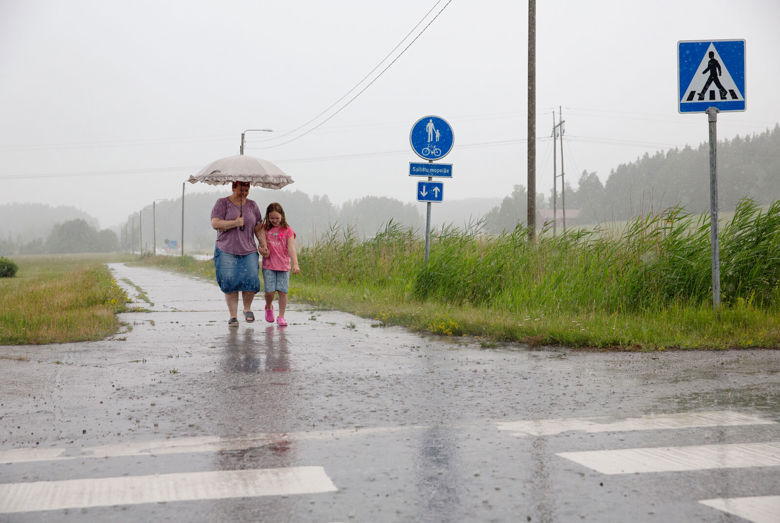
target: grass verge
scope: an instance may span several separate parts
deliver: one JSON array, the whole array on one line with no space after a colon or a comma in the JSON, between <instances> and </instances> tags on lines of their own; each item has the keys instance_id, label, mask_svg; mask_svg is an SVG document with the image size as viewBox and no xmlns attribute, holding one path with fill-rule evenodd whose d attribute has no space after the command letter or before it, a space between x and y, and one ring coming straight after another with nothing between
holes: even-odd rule
<instances>
[{"instance_id":1,"label":"grass verge","mask_svg":"<svg viewBox=\"0 0 780 523\"><path fill-rule=\"evenodd\" d=\"M533 346L556 345L587 349L644 351L679 349L715 349L780 348L780 317L777 312L760 310L743 303L733 307L724 307L718 319L708 306L675 306L659 311L609 313L587 312L553 312L534 309L513 312L483 305L456 305L432 301L405 300L394 290L375 288L347 288L337 285L313 284L303 281L293 281L290 294L293 301L306 302L321 307L334 308L376 320L382 325L402 325L417 331L452 336L476 336L488 347L492 342L522 342Z\"/></svg>"},{"instance_id":2,"label":"grass verge","mask_svg":"<svg viewBox=\"0 0 780 523\"><path fill-rule=\"evenodd\" d=\"M12 278L0 278L0 345L61 343L102 339L116 332L120 326L115 314L123 311L128 298L124 292L114 281L104 262L121 258L110 258L104 255L59 255L55 256L22 256L12 258L20 266L17 275Z\"/></svg>"}]
</instances>

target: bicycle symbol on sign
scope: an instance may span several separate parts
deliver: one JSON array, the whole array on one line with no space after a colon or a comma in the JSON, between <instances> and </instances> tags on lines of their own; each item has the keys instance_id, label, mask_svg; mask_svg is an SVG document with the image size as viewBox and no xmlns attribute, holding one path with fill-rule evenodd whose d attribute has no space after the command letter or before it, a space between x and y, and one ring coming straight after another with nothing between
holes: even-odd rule
<instances>
[{"instance_id":1,"label":"bicycle symbol on sign","mask_svg":"<svg viewBox=\"0 0 780 523\"><path fill-rule=\"evenodd\" d=\"M436 157L440 156L442 153L441 149L434 145L432 147L429 145L422 149L422 152L423 156L430 156L432 155Z\"/></svg>"}]
</instances>

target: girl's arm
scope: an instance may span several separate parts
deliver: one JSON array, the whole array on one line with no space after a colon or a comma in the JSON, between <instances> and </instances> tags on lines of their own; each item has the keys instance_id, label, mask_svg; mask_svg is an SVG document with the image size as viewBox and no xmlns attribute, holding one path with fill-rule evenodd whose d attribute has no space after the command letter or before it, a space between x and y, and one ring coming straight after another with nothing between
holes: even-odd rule
<instances>
[{"instance_id":1,"label":"girl's arm","mask_svg":"<svg viewBox=\"0 0 780 523\"><path fill-rule=\"evenodd\" d=\"M295 250L295 245L294 236L290 236L287 241L287 245L288 253L290 256L292 263L292 267L291 269L293 274L297 274L301 272L298 262L296 248Z\"/></svg>"},{"instance_id":2,"label":"girl's arm","mask_svg":"<svg viewBox=\"0 0 780 523\"><path fill-rule=\"evenodd\" d=\"M268 251L265 229L263 222L261 221L256 224L254 231L256 237L258 241L258 251L261 256L266 257L269 255L269 249Z\"/></svg>"}]
</instances>

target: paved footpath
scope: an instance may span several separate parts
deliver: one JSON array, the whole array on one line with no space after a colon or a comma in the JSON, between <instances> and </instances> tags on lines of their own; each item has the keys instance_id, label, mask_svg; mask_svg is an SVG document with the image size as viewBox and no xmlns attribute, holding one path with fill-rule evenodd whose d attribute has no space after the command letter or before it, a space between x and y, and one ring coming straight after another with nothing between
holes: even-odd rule
<instances>
[{"instance_id":1,"label":"paved footpath","mask_svg":"<svg viewBox=\"0 0 780 523\"><path fill-rule=\"evenodd\" d=\"M123 330L100 342L0 348L0 521L492 521L777 522L780 506L780 355L777 351L626 353L585 352L556 347L533 349L520 345L482 346L478 340L420 335L340 312L292 305L286 329L262 321L228 329L225 303L215 283L154 269L114 264L110 268L141 311L122 314Z\"/></svg>"}]
</instances>

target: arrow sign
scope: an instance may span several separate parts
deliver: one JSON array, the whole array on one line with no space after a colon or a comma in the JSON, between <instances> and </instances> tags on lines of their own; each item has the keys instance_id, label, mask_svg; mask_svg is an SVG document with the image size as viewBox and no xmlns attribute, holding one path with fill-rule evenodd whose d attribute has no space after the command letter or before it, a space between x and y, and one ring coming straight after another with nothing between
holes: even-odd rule
<instances>
[{"instance_id":1,"label":"arrow sign","mask_svg":"<svg viewBox=\"0 0 780 523\"><path fill-rule=\"evenodd\" d=\"M443 201L443 182L429 182L419 181L417 187L417 200L424 202L435 202L439 203Z\"/></svg>"}]
</instances>

